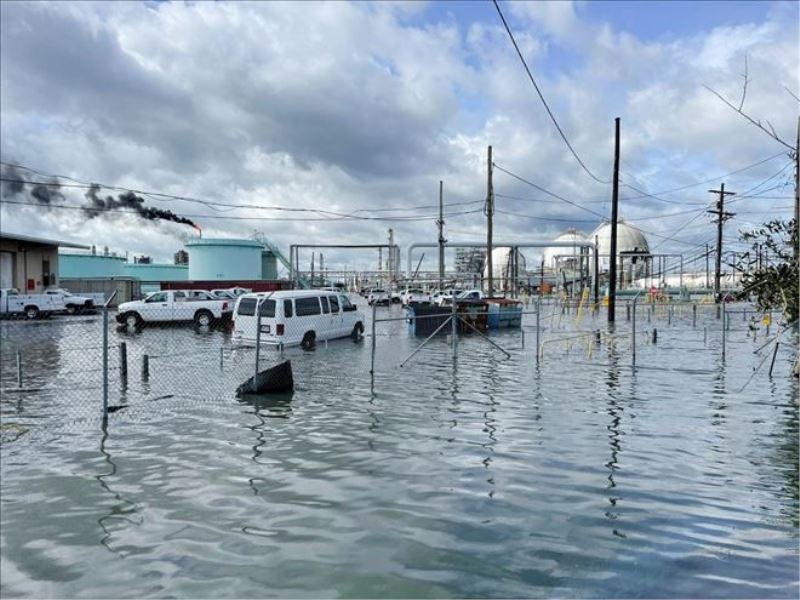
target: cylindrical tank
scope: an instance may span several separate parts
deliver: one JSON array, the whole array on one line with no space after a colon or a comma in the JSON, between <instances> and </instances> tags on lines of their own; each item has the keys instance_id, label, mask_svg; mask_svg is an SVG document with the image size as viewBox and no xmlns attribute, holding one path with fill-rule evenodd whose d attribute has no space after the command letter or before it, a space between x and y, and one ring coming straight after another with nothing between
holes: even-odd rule
<instances>
[{"instance_id":1,"label":"cylindrical tank","mask_svg":"<svg viewBox=\"0 0 800 600\"><path fill-rule=\"evenodd\" d=\"M124 269L126 260L124 256L63 253L59 255L59 275L61 279L81 279L114 278L125 276Z\"/></svg>"},{"instance_id":2,"label":"cylindrical tank","mask_svg":"<svg viewBox=\"0 0 800 600\"><path fill-rule=\"evenodd\" d=\"M277 259L274 253L269 250L263 250L261 254L261 279L270 280L278 279L277 266Z\"/></svg>"},{"instance_id":3,"label":"cylindrical tank","mask_svg":"<svg viewBox=\"0 0 800 600\"><path fill-rule=\"evenodd\" d=\"M223 280L227 281L238 280L257 280L262 278L262 255L263 245L257 241L246 239L200 238L186 242L186 247L190 254L189 267L189 279L195 281Z\"/></svg>"},{"instance_id":4,"label":"cylindrical tank","mask_svg":"<svg viewBox=\"0 0 800 600\"><path fill-rule=\"evenodd\" d=\"M577 269L579 265L582 248L576 245L571 248L567 247L548 247L543 250L543 258L546 268L551 269L558 267L562 269ZM575 243L582 242L586 239L585 234L574 229L570 229L556 238L555 242L570 242Z\"/></svg>"}]
</instances>

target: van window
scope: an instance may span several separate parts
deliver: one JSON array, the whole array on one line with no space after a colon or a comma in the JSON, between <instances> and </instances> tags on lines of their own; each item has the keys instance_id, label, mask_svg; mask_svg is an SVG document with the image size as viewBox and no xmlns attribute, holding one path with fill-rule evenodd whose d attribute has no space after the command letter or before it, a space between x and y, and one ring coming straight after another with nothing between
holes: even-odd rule
<instances>
[{"instance_id":1,"label":"van window","mask_svg":"<svg viewBox=\"0 0 800 600\"><path fill-rule=\"evenodd\" d=\"M350 311L355 310L355 308L350 302L347 296L341 296L341 302L342 310L345 311Z\"/></svg>"},{"instance_id":2,"label":"van window","mask_svg":"<svg viewBox=\"0 0 800 600\"><path fill-rule=\"evenodd\" d=\"M239 303L238 312L237 314L241 316L252 316L255 314L256 298L242 298Z\"/></svg>"},{"instance_id":3,"label":"van window","mask_svg":"<svg viewBox=\"0 0 800 600\"><path fill-rule=\"evenodd\" d=\"M335 296L330 296L329 299L330 304L331 312L335 314L339 313L339 302L337 297Z\"/></svg>"},{"instance_id":4,"label":"van window","mask_svg":"<svg viewBox=\"0 0 800 600\"><path fill-rule=\"evenodd\" d=\"M274 318L275 316L276 304L275 300L268 299L261 302L260 315L263 317Z\"/></svg>"},{"instance_id":5,"label":"van window","mask_svg":"<svg viewBox=\"0 0 800 600\"><path fill-rule=\"evenodd\" d=\"M317 315L321 314L319 299L318 297L308 297L306 298L297 298L295 301L296 316L300 316Z\"/></svg>"},{"instance_id":6,"label":"van window","mask_svg":"<svg viewBox=\"0 0 800 600\"><path fill-rule=\"evenodd\" d=\"M284 308L284 317L287 318L291 318L293 315L293 307L292 300L290 299L285 299L283 304Z\"/></svg>"},{"instance_id":7,"label":"van window","mask_svg":"<svg viewBox=\"0 0 800 600\"><path fill-rule=\"evenodd\" d=\"M322 297L320 297L320 298L322 305L322 310L324 314L329 314L330 310L328 301L328 297L324 296Z\"/></svg>"}]
</instances>

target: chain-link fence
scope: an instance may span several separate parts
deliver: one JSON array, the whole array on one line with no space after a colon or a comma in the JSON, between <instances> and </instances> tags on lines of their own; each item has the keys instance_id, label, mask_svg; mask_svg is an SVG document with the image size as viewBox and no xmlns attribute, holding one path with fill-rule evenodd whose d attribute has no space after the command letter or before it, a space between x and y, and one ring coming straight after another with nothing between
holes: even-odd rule
<instances>
[{"instance_id":1,"label":"chain-link fence","mask_svg":"<svg viewBox=\"0 0 800 600\"><path fill-rule=\"evenodd\" d=\"M485 357L513 361L521 371L543 365L598 363L610 356L638 368L668 368L664 357L691 356L694 363L711 365L732 352L741 353L754 372L772 370L779 344L788 344L777 315L759 312L748 304L722 305L699 303L642 302L639 297L618 304L616 325L608 327L604 308L573 300L531 298L498 302L458 302L454 305L372 306L356 295L316 290L257 294L235 300L210 306L206 299L176 298L174 292L151 296L148 302L121 305L119 309L98 308L93 314L55 315L47 319L31 319L23 313L0 321L0 373L2 438L5 442L31 429L101 419L109 413L154 418L192 403L225 403L270 393L285 394L314 382L316 391L367 384L373 387L403 385L431 378L463 361L473 364ZM408 375L401 383L390 372L401 370ZM281 365L289 360L291 371Z\"/></svg>"}]
</instances>

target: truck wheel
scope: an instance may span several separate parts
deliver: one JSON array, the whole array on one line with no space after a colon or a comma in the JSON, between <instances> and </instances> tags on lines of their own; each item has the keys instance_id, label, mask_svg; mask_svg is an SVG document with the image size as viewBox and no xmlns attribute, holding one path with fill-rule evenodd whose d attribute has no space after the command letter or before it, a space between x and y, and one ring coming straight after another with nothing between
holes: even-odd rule
<instances>
[{"instance_id":1,"label":"truck wheel","mask_svg":"<svg viewBox=\"0 0 800 600\"><path fill-rule=\"evenodd\" d=\"M194 320L195 325L202 327L206 327L210 326L213 320L213 315L209 311L205 310L200 310L195 313Z\"/></svg>"},{"instance_id":2,"label":"truck wheel","mask_svg":"<svg viewBox=\"0 0 800 600\"><path fill-rule=\"evenodd\" d=\"M315 341L316 337L315 332L311 331L305 333L302 339L301 343L301 347L305 350L312 350L315 346Z\"/></svg>"},{"instance_id":3,"label":"truck wheel","mask_svg":"<svg viewBox=\"0 0 800 600\"><path fill-rule=\"evenodd\" d=\"M143 321L141 317L138 313L134 312L130 312L125 315L124 321L127 327L136 329L140 327Z\"/></svg>"},{"instance_id":4,"label":"truck wheel","mask_svg":"<svg viewBox=\"0 0 800 600\"><path fill-rule=\"evenodd\" d=\"M40 310L35 306L29 306L25 308L25 315L27 319L32 320L39 318L40 314Z\"/></svg>"},{"instance_id":5,"label":"truck wheel","mask_svg":"<svg viewBox=\"0 0 800 600\"><path fill-rule=\"evenodd\" d=\"M74 304L70 304L66 306L66 311L69 315L73 315L77 313L77 308Z\"/></svg>"},{"instance_id":6,"label":"truck wheel","mask_svg":"<svg viewBox=\"0 0 800 600\"><path fill-rule=\"evenodd\" d=\"M351 333L351 337L354 341L358 341L363 337L364 327L361 322L357 322L354 327Z\"/></svg>"}]
</instances>

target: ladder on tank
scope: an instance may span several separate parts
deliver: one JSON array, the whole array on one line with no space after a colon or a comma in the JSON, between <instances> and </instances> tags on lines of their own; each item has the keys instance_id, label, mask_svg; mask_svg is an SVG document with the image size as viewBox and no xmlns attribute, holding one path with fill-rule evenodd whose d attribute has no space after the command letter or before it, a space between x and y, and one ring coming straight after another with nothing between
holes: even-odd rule
<instances>
[{"instance_id":1,"label":"ladder on tank","mask_svg":"<svg viewBox=\"0 0 800 600\"><path fill-rule=\"evenodd\" d=\"M257 232L252 235L252 239L253 239L264 245L267 249L271 251L286 269L291 273L292 267L290 262L281 252L277 246L272 243L260 232ZM296 278L300 287L303 289L310 289L311 287L310 282L303 276L297 273Z\"/></svg>"}]
</instances>

